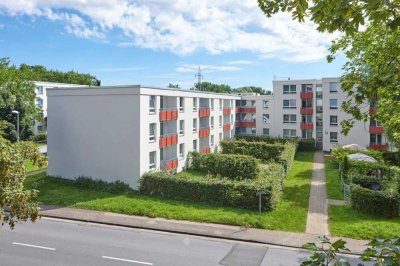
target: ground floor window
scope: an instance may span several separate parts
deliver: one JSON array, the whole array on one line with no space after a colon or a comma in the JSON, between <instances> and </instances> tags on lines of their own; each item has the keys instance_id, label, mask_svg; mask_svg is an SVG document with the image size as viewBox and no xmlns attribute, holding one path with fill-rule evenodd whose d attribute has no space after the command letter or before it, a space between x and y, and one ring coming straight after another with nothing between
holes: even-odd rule
<instances>
[{"instance_id":1,"label":"ground floor window","mask_svg":"<svg viewBox=\"0 0 400 266\"><path fill-rule=\"evenodd\" d=\"M382 134L370 134L370 143L373 144L382 144Z\"/></svg>"},{"instance_id":2,"label":"ground floor window","mask_svg":"<svg viewBox=\"0 0 400 266\"><path fill-rule=\"evenodd\" d=\"M297 137L296 129L283 129L283 137L286 138L293 138Z\"/></svg>"},{"instance_id":3,"label":"ground floor window","mask_svg":"<svg viewBox=\"0 0 400 266\"><path fill-rule=\"evenodd\" d=\"M263 135L265 136L269 136L269 128L263 128Z\"/></svg>"},{"instance_id":4,"label":"ground floor window","mask_svg":"<svg viewBox=\"0 0 400 266\"><path fill-rule=\"evenodd\" d=\"M313 138L312 137L312 130L302 130L302 138L307 139Z\"/></svg>"},{"instance_id":5,"label":"ground floor window","mask_svg":"<svg viewBox=\"0 0 400 266\"><path fill-rule=\"evenodd\" d=\"M333 143L338 143L338 132L330 132L330 142Z\"/></svg>"},{"instance_id":6,"label":"ground floor window","mask_svg":"<svg viewBox=\"0 0 400 266\"><path fill-rule=\"evenodd\" d=\"M149 168L150 170L154 170L156 167L155 161L156 157L156 153L157 152L153 151L149 153Z\"/></svg>"}]
</instances>

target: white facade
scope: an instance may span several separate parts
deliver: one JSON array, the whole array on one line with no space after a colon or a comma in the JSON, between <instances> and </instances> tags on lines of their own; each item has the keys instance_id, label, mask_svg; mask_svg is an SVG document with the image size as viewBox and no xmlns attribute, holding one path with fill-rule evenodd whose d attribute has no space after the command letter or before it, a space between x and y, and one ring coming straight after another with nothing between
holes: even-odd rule
<instances>
[{"instance_id":1,"label":"white facade","mask_svg":"<svg viewBox=\"0 0 400 266\"><path fill-rule=\"evenodd\" d=\"M209 93L176 89L164 89L138 86L98 87L58 88L48 89L48 151L49 163L47 174L53 176L60 176L64 178L73 178L84 176L104 180L110 182L118 180L128 184L133 188L138 188L138 179L147 171L164 169L179 172L187 166L188 152L195 150L204 153L208 153L218 150L220 139L229 139L234 136L235 114L235 103L240 97L232 95Z\"/></svg>"},{"instance_id":2,"label":"white facade","mask_svg":"<svg viewBox=\"0 0 400 266\"><path fill-rule=\"evenodd\" d=\"M35 105L41 108L43 113L43 118L46 119L47 115L47 89L49 88L60 87L73 87L82 86L84 85L70 84L62 83L46 82L38 81L34 81L35 87L36 98L35 101ZM33 133L36 134L47 131L46 130L46 124L40 121L35 121L35 123L33 129Z\"/></svg>"}]
</instances>

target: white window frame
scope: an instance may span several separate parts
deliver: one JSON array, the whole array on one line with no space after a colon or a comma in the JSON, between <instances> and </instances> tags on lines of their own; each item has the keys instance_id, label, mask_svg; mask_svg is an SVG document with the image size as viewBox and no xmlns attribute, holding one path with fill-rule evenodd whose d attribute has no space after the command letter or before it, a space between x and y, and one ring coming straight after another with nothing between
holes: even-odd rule
<instances>
[{"instance_id":1,"label":"white window frame","mask_svg":"<svg viewBox=\"0 0 400 266\"><path fill-rule=\"evenodd\" d=\"M334 110L338 109L338 99L329 99L329 103L330 109ZM335 100L336 100L336 106L332 106L332 102L330 101Z\"/></svg>"},{"instance_id":2,"label":"white window frame","mask_svg":"<svg viewBox=\"0 0 400 266\"><path fill-rule=\"evenodd\" d=\"M219 99L219 110L222 110L222 106L223 104L222 99Z\"/></svg>"},{"instance_id":3,"label":"white window frame","mask_svg":"<svg viewBox=\"0 0 400 266\"><path fill-rule=\"evenodd\" d=\"M185 128L184 120L179 120L179 135L182 136L184 135L184 126Z\"/></svg>"},{"instance_id":4,"label":"white window frame","mask_svg":"<svg viewBox=\"0 0 400 266\"><path fill-rule=\"evenodd\" d=\"M197 139L194 139L192 142L193 151L197 151L198 150L197 145L198 147L197 143Z\"/></svg>"},{"instance_id":5,"label":"white window frame","mask_svg":"<svg viewBox=\"0 0 400 266\"><path fill-rule=\"evenodd\" d=\"M283 85L283 94L296 94L297 92L297 86L294 84L290 84L292 85ZM284 90L287 88L288 88L288 90ZM294 91L293 89L294 87Z\"/></svg>"},{"instance_id":6,"label":"white window frame","mask_svg":"<svg viewBox=\"0 0 400 266\"><path fill-rule=\"evenodd\" d=\"M213 116L211 117L210 118L210 128L213 129L214 129L214 124L215 120L214 122L214 116Z\"/></svg>"},{"instance_id":7,"label":"white window frame","mask_svg":"<svg viewBox=\"0 0 400 266\"><path fill-rule=\"evenodd\" d=\"M222 123L223 125L222 120L222 116L219 116L219 128L222 128Z\"/></svg>"},{"instance_id":8,"label":"white window frame","mask_svg":"<svg viewBox=\"0 0 400 266\"><path fill-rule=\"evenodd\" d=\"M193 98L193 111L197 111L197 102L198 102L197 98Z\"/></svg>"},{"instance_id":9,"label":"white window frame","mask_svg":"<svg viewBox=\"0 0 400 266\"><path fill-rule=\"evenodd\" d=\"M149 154L149 169L151 170L155 170L156 168L156 151L151 151ZM150 161L152 161L151 159L153 158L153 162Z\"/></svg>"},{"instance_id":10,"label":"white window frame","mask_svg":"<svg viewBox=\"0 0 400 266\"><path fill-rule=\"evenodd\" d=\"M338 82L329 82L329 92L332 93L338 93L338 84L339 86ZM332 86L334 84L337 86Z\"/></svg>"},{"instance_id":11,"label":"white window frame","mask_svg":"<svg viewBox=\"0 0 400 266\"><path fill-rule=\"evenodd\" d=\"M297 115L295 114L283 114L283 123L286 124L297 124ZM286 117L290 118L286 121L285 122L285 117ZM295 120L293 121L292 119L294 116Z\"/></svg>"},{"instance_id":12,"label":"white window frame","mask_svg":"<svg viewBox=\"0 0 400 266\"><path fill-rule=\"evenodd\" d=\"M269 107L269 100L263 100L263 108L268 109Z\"/></svg>"},{"instance_id":13,"label":"white window frame","mask_svg":"<svg viewBox=\"0 0 400 266\"><path fill-rule=\"evenodd\" d=\"M283 137L286 138L296 138L297 136L297 130L295 129L283 129ZM289 132L288 133L288 134L285 135L285 131ZM294 131L294 135L293 133Z\"/></svg>"},{"instance_id":14,"label":"white window frame","mask_svg":"<svg viewBox=\"0 0 400 266\"><path fill-rule=\"evenodd\" d=\"M179 144L179 160L183 160L184 158L184 143L180 143L182 144Z\"/></svg>"},{"instance_id":15,"label":"white window frame","mask_svg":"<svg viewBox=\"0 0 400 266\"><path fill-rule=\"evenodd\" d=\"M150 95L149 98L149 113L151 114L155 114L156 112L156 96L152 95ZM154 106L151 106L151 104L153 101Z\"/></svg>"},{"instance_id":16,"label":"white window frame","mask_svg":"<svg viewBox=\"0 0 400 266\"><path fill-rule=\"evenodd\" d=\"M156 123L150 123L149 126L149 142L155 142L156 140ZM153 130L153 135L151 132L152 126L154 127Z\"/></svg>"},{"instance_id":17,"label":"white window frame","mask_svg":"<svg viewBox=\"0 0 400 266\"><path fill-rule=\"evenodd\" d=\"M43 86L38 86L36 87L37 91L38 96L39 95L43 95L43 90L44 90Z\"/></svg>"},{"instance_id":18,"label":"white window frame","mask_svg":"<svg viewBox=\"0 0 400 266\"><path fill-rule=\"evenodd\" d=\"M269 136L270 135L269 130L269 128L263 128L263 136ZM265 130L267 130L268 132L268 134L265 134Z\"/></svg>"},{"instance_id":19,"label":"white window frame","mask_svg":"<svg viewBox=\"0 0 400 266\"><path fill-rule=\"evenodd\" d=\"M211 110L214 110L214 99L213 98L209 99L211 100Z\"/></svg>"},{"instance_id":20,"label":"white window frame","mask_svg":"<svg viewBox=\"0 0 400 266\"><path fill-rule=\"evenodd\" d=\"M338 126L338 116L336 115L330 115L330 126ZM332 117L336 117L336 123L332 123Z\"/></svg>"},{"instance_id":21,"label":"white window frame","mask_svg":"<svg viewBox=\"0 0 400 266\"><path fill-rule=\"evenodd\" d=\"M330 139L330 143L338 143L338 139L339 135L338 132L331 132L329 133ZM336 133L336 139L333 139L332 137L332 133Z\"/></svg>"},{"instance_id":22,"label":"white window frame","mask_svg":"<svg viewBox=\"0 0 400 266\"><path fill-rule=\"evenodd\" d=\"M184 99L185 101L184 97L179 97L179 110L180 112L184 112Z\"/></svg>"},{"instance_id":23,"label":"white window frame","mask_svg":"<svg viewBox=\"0 0 400 266\"><path fill-rule=\"evenodd\" d=\"M263 124L270 124L270 114L263 114Z\"/></svg>"},{"instance_id":24,"label":"white window frame","mask_svg":"<svg viewBox=\"0 0 400 266\"><path fill-rule=\"evenodd\" d=\"M211 135L210 138L210 147L214 147L215 143L214 139L214 135Z\"/></svg>"},{"instance_id":25,"label":"white window frame","mask_svg":"<svg viewBox=\"0 0 400 266\"><path fill-rule=\"evenodd\" d=\"M296 109L297 107L297 103L296 99L284 99L283 102L283 109ZM289 105L285 106L285 101L288 101L289 103ZM291 105L293 102L293 100L295 104L293 105Z\"/></svg>"}]
</instances>

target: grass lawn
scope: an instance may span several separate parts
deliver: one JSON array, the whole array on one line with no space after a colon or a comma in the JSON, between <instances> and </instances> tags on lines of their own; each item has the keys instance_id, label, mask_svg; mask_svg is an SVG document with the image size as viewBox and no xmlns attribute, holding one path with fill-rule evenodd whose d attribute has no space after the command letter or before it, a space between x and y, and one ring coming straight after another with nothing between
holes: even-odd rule
<instances>
[{"instance_id":1,"label":"grass lawn","mask_svg":"<svg viewBox=\"0 0 400 266\"><path fill-rule=\"evenodd\" d=\"M343 190L341 183L339 172L338 170L331 159L325 157L325 168L326 182L328 199L333 199L342 200L344 199Z\"/></svg>"},{"instance_id":2,"label":"grass lawn","mask_svg":"<svg viewBox=\"0 0 400 266\"><path fill-rule=\"evenodd\" d=\"M43 169L47 168L45 167L47 166L45 166L41 168L37 167L39 166L34 166L32 162L32 161L27 160L27 161L24 162L24 165L26 169L27 173L40 170Z\"/></svg>"},{"instance_id":3,"label":"grass lawn","mask_svg":"<svg viewBox=\"0 0 400 266\"><path fill-rule=\"evenodd\" d=\"M301 232L305 232L312 168L313 152L298 152L288 176L285 181L285 187L283 197L277 208L273 211L258 216L257 212L233 208L229 208L171 200L160 198L144 196L136 192L114 194L84 189L74 186L70 181L66 180L48 177L44 173L27 178L26 185L39 191L38 201L47 204L120 213L134 215L142 215L152 217L162 217L171 219L230 224L269 229Z\"/></svg>"}]
</instances>

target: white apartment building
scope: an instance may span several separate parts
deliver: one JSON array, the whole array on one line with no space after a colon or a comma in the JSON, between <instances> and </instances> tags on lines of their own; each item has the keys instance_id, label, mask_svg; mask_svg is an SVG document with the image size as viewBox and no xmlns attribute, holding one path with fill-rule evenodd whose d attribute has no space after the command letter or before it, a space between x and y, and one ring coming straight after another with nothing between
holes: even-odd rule
<instances>
[{"instance_id":1,"label":"white apartment building","mask_svg":"<svg viewBox=\"0 0 400 266\"><path fill-rule=\"evenodd\" d=\"M60 87L71 87L82 86L84 85L71 84L63 83L45 82L39 81L35 81L34 80L36 97L35 101L35 105L41 108L42 109L44 121L48 120L47 119L47 89L49 88ZM46 122L39 121L35 121L35 123L33 129L33 133L36 134L43 132L46 132Z\"/></svg>"},{"instance_id":2,"label":"white apartment building","mask_svg":"<svg viewBox=\"0 0 400 266\"><path fill-rule=\"evenodd\" d=\"M245 94L241 95L241 99L237 101L236 126L236 134L251 134L278 137L314 138L318 149L328 151L337 145L357 144L376 149L384 149L388 147L383 128L373 118L369 123L357 122L346 137L341 132L340 121L351 117L339 108L348 95L341 90L339 78L323 78L321 79L297 80L285 80L273 81L273 95L265 95ZM373 101L369 112L374 113Z\"/></svg>"},{"instance_id":3,"label":"white apartment building","mask_svg":"<svg viewBox=\"0 0 400 266\"><path fill-rule=\"evenodd\" d=\"M48 155L49 163L47 171L48 175L72 179L81 176L85 176L110 182L119 180L130 185L134 189L138 188L138 180L145 172L163 169L178 172L187 167L188 153L193 150L205 154L217 151L221 140L233 138L235 131L235 103L241 98L236 95L209 93L177 89L154 88L135 85L133 86L116 86L60 88L51 88L47 89L48 105Z\"/></svg>"}]
</instances>

